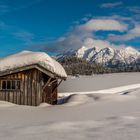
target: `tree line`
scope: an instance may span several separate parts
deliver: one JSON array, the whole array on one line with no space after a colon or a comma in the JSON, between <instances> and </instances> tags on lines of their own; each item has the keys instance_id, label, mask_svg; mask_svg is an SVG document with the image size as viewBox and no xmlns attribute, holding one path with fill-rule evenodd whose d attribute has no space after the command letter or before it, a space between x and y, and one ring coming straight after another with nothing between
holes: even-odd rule
<instances>
[{"instance_id":1,"label":"tree line","mask_svg":"<svg viewBox=\"0 0 140 140\"><path fill-rule=\"evenodd\" d=\"M71 56L73 57L66 57L61 59L61 58L57 60L62 64L62 65L66 71L68 75L74 75L72 76L83 75L87 75L98 74L111 73L128 72L140 72L140 64L135 63L131 64L126 64L110 65L111 66L103 64L95 63L94 64L87 61L83 59L75 57L76 56Z\"/></svg>"}]
</instances>

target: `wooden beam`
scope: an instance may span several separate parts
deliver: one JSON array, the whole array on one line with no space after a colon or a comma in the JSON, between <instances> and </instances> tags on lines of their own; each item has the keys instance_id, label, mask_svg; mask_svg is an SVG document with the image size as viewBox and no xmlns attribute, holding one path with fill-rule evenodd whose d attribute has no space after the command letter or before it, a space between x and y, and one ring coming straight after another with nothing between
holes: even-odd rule
<instances>
[{"instance_id":1,"label":"wooden beam","mask_svg":"<svg viewBox=\"0 0 140 140\"><path fill-rule=\"evenodd\" d=\"M43 91L46 87L47 86L48 86L52 78L50 77L47 82L43 87Z\"/></svg>"},{"instance_id":2,"label":"wooden beam","mask_svg":"<svg viewBox=\"0 0 140 140\"><path fill-rule=\"evenodd\" d=\"M49 86L53 84L55 82L57 82L56 78L55 80L51 81L49 84Z\"/></svg>"}]
</instances>

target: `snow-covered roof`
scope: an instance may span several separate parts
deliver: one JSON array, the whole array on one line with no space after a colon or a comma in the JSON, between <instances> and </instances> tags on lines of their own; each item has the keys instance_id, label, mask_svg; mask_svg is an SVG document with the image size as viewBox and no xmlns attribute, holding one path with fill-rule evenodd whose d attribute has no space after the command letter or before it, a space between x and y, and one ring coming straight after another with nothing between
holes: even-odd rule
<instances>
[{"instance_id":1,"label":"snow-covered roof","mask_svg":"<svg viewBox=\"0 0 140 140\"><path fill-rule=\"evenodd\" d=\"M67 75L63 67L59 63L44 52L38 52L26 51L22 51L22 52L6 57L2 59L0 59L0 73L7 71L18 69L22 67L24 67L32 65L37 65L42 67L47 71L48 71L53 74L57 76L62 78L66 78L67 76Z\"/></svg>"}]
</instances>

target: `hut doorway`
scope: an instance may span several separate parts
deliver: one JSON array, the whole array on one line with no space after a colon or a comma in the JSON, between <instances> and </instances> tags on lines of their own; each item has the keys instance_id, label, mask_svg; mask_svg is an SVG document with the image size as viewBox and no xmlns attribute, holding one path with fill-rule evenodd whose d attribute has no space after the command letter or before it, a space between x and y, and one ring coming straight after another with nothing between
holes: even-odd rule
<instances>
[{"instance_id":1,"label":"hut doorway","mask_svg":"<svg viewBox=\"0 0 140 140\"><path fill-rule=\"evenodd\" d=\"M43 91L43 95L42 98L43 102L45 102L51 104L52 104L52 98L51 94L52 92L51 87L52 86L49 85L45 86L45 87Z\"/></svg>"},{"instance_id":2,"label":"hut doorway","mask_svg":"<svg viewBox=\"0 0 140 140\"><path fill-rule=\"evenodd\" d=\"M44 88L43 91L42 101L50 104L56 104L57 102L57 80L55 79L56 80L52 80L52 81L47 83Z\"/></svg>"}]
</instances>

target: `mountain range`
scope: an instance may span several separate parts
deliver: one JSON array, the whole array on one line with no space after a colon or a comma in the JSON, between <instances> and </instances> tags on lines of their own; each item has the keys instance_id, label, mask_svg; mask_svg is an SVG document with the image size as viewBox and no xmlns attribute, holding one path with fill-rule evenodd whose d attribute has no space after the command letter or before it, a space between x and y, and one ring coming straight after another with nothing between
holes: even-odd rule
<instances>
[{"instance_id":1,"label":"mountain range","mask_svg":"<svg viewBox=\"0 0 140 140\"><path fill-rule=\"evenodd\" d=\"M140 65L140 52L136 49L132 47L120 48L118 49L109 47L105 48L101 48L96 46L86 47L87 46L82 46L82 47L76 50L68 51L56 57L60 60L63 60L65 58L74 57L86 60L88 62L91 64L101 64L105 66L109 67L126 66Z\"/></svg>"}]
</instances>

